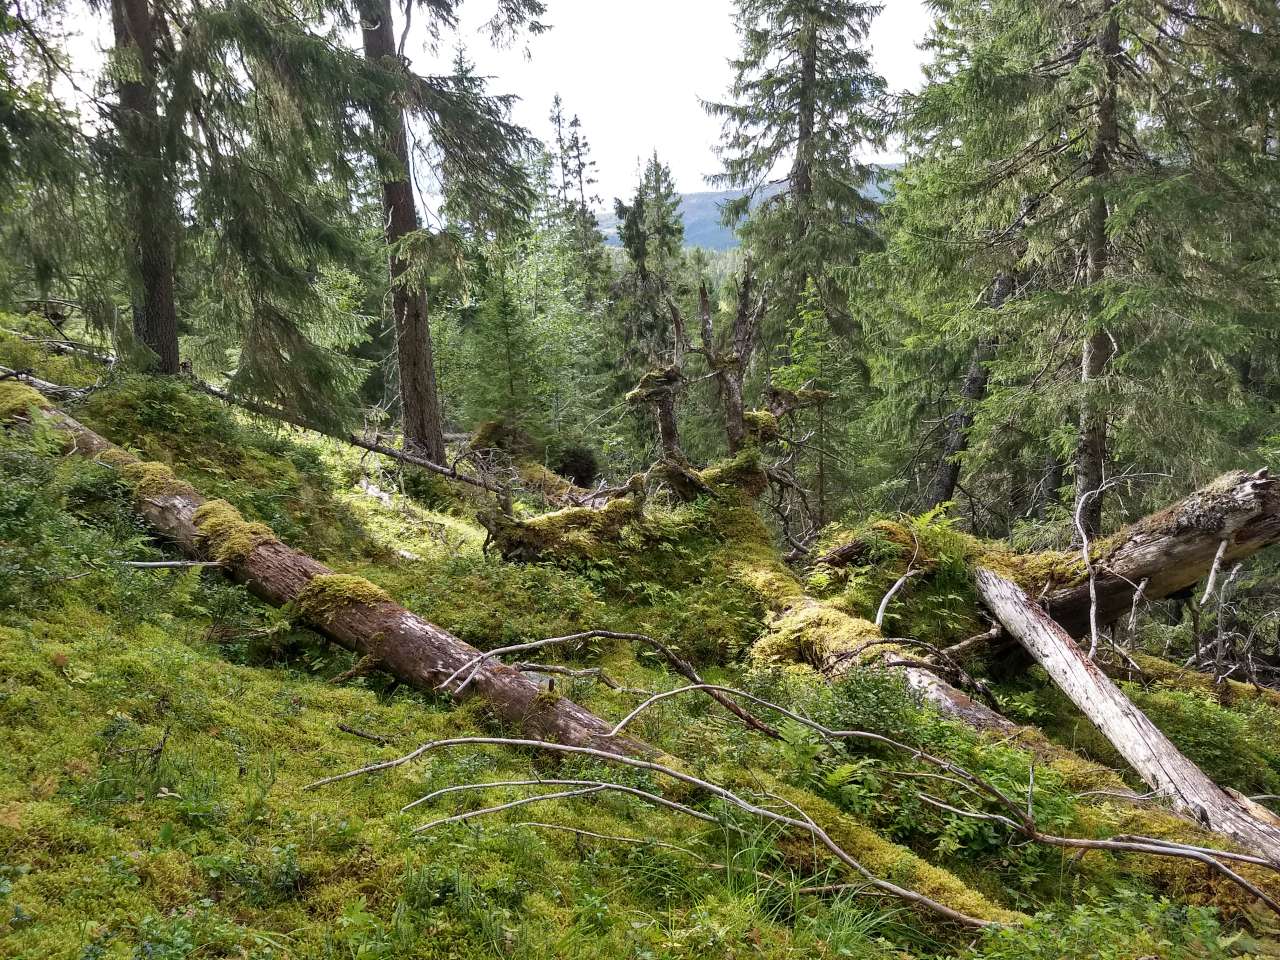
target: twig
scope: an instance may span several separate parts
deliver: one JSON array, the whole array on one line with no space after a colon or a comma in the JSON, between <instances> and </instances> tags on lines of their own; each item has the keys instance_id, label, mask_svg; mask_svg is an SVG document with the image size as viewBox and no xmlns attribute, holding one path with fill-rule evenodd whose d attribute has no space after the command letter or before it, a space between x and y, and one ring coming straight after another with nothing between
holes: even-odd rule
<instances>
[{"instance_id":1,"label":"twig","mask_svg":"<svg viewBox=\"0 0 1280 960\"><path fill-rule=\"evenodd\" d=\"M352 727L339 721L336 725L338 730L375 743L379 745L387 745L390 741L388 738Z\"/></svg>"},{"instance_id":2,"label":"twig","mask_svg":"<svg viewBox=\"0 0 1280 960\"><path fill-rule=\"evenodd\" d=\"M402 813L442 796L459 792L525 786L560 786L591 787L629 794L713 824L719 821L714 817L640 788L605 781L577 779L529 779L455 785L439 789L413 801L401 808Z\"/></svg>"},{"instance_id":3,"label":"twig","mask_svg":"<svg viewBox=\"0 0 1280 960\"><path fill-rule=\"evenodd\" d=\"M491 737L462 737L430 742L396 760L329 777L309 785L306 789L409 762L429 751L455 746L484 745L519 747L586 756L660 774L694 787L753 816L808 833L842 863L865 878L869 884L891 895L926 908L952 921L976 928L999 926L995 922L970 916L938 902L923 894L904 888L877 876L848 853L811 819L801 819L764 808L741 797L726 788L677 769L651 761L614 754L594 748L535 740ZM415 832L445 823L519 805L519 801L428 824ZM552 799L555 795L541 795L536 798L526 798L523 802Z\"/></svg>"},{"instance_id":4,"label":"twig","mask_svg":"<svg viewBox=\"0 0 1280 960\"><path fill-rule=\"evenodd\" d=\"M1205 589L1199 604L1203 607L1213 595L1217 576L1228 545L1228 539L1222 539L1219 544L1208 576Z\"/></svg>"}]
</instances>

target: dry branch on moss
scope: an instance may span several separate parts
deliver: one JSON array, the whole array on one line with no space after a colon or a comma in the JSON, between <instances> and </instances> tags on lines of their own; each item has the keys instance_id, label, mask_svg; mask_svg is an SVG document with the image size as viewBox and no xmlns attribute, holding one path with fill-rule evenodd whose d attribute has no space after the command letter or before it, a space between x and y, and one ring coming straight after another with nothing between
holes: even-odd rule
<instances>
[{"instance_id":1,"label":"dry branch on moss","mask_svg":"<svg viewBox=\"0 0 1280 960\"><path fill-rule=\"evenodd\" d=\"M693 787L737 810L767 822L806 833L845 866L862 877L871 886L885 893L923 908L950 921L976 928L996 926L997 922L968 915L919 893L878 877L852 856L809 816L801 811L799 817L777 812L753 803L722 786L667 765L592 748L533 740L493 737L462 737L429 742L398 758L323 779L307 786L309 789L409 763L429 752L450 747L491 745L585 756L650 772ZM514 805L508 804L483 811L494 812Z\"/></svg>"}]
</instances>

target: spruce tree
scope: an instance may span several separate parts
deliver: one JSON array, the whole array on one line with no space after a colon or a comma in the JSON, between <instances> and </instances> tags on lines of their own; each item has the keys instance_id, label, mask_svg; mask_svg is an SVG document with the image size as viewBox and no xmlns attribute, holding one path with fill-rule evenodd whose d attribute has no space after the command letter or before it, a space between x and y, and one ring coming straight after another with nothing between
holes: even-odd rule
<instances>
[{"instance_id":1,"label":"spruce tree","mask_svg":"<svg viewBox=\"0 0 1280 960\"><path fill-rule=\"evenodd\" d=\"M1037 475L1042 462L1074 461L1077 510L1089 537L1101 530L1105 479L1128 469L1149 474L1202 469L1222 452L1240 399L1234 361L1271 328L1267 310L1257 307L1275 300L1263 265L1274 242L1275 143L1272 134L1280 56L1280 11L1272 4L1115 3L1109 0L1047 5L1021 0L942 0L930 45L934 56L924 90L905 104L910 161L896 187L893 240L884 275L896 278L897 302L917 323L907 339L922 360L932 350L951 358L931 366L963 371L976 346L997 338L996 356L981 361L992 374L972 432L993 464L1011 454ZM990 310L992 277L1017 276L1017 293L997 311ZM1019 476L1007 469L1006 490L1047 486L1043 481ZM1036 509L1030 497L1014 509Z\"/></svg>"},{"instance_id":2,"label":"spruce tree","mask_svg":"<svg viewBox=\"0 0 1280 960\"><path fill-rule=\"evenodd\" d=\"M432 263L412 264L412 249L421 254L447 246L416 236L422 228L414 193L407 116L424 122L432 140L426 156L456 218L483 227L519 219L527 214L531 198L520 159L529 139L524 130L506 120L510 98L488 96L483 83L459 55L452 75L424 77L410 71L398 51L390 0L356 0L354 11L360 23L365 59L399 80L400 94L365 102L373 127L376 166L382 188L391 285L390 302L395 334L400 407L406 446L439 463L445 459L442 417L425 286L415 278L432 270ZM489 26L495 36L514 29L542 11L542 5L529 0L503 0ZM431 36L454 24L458 2L426 3Z\"/></svg>"},{"instance_id":3,"label":"spruce tree","mask_svg":"<svg viewBox=\"0 0 1280 960\"><path fill-rule=\"evenodd\" d=\"M629 262L629 268L622 280L620 292L626 300L621 306L626 353L625 358L636 370L671 361L672 350L679 347L666 299L674 294L678 273L683 263L684 224L679 212L679 199L670 170L659 158L655 150L643 168L631 202L615 199L614 204L620 242Z\"/></svg>"},{"instance_id":4,"label":"spruce tree","mask_svg":"<svg viewBox=\"0 0 1280 960\"><path fill-rule=\"evenodd\" d=\"M747 195L725 207L729 221L742 221L740 234L770 289L774 336L796 315L811 281L832 323L846 332L852 328L847 301L849 272L863 253L877 246L873 223L876 207L868 195L876 172L859 158L882 136L881 103L885 83L872 68L864 41L879 6L854 0L736 0L736 22L741 50L731 63L735 76L728 101L705 103L706 110L724 122L720 152L725 170L712 180L719 186L745 190ZM785 169L782 181L771 179Z\"/></svg>"}]
</instances>

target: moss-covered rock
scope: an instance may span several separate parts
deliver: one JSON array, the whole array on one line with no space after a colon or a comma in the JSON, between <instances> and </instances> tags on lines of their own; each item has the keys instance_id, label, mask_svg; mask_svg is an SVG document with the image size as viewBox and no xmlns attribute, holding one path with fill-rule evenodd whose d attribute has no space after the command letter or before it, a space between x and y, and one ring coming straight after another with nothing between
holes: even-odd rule
<instances>
[{"instance_id":1,"label":"moss-covered rock","mask_svg":"<svg viewBox=\"0 0 1280 960\"><path fill-rule=\"evenodd\" d=\"M359 576L346 574L319 575L312 579L294 601L294 606L305 616L317 622L328 622L340 610L356 605L370 606L392 602L390 595L371 581Z\"/></svg>"},{"instance_id":2,"label":"moss-covered rock","mask_svg":"<svg viewBox=\"0 0 1280 960\"><path fill-rule=\"evenodd\" d=\"M33 409L49 409L52 405L39 391L28 385L14 380L2 380L0 384L0 422L26 413Z\"/></svg>"},{"instance_id":3,"label":"moss-covered rock","mask_svg":"<svg viewBox=\"0 0 1280 960\"><path fill-rule=\"evenodd\" d=\"M193 518L205 541L210 555L220 562L235 562L244 560L262 544L276 540L273 531L265 524L246 521L235 507L224 500L211 500L197 508Z\"/></svg>"}]
</instances>

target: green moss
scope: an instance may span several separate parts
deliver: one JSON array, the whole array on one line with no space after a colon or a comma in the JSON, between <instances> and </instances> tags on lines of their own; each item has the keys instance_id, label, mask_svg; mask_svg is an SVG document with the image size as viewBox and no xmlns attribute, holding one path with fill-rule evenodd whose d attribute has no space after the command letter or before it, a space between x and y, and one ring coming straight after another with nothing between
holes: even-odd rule
<instances>
[{"instance_id":1,"label":"green moss","mask_svg":"<svg viewBox=\"0 0 1280 960\"><path fill-rule=\"evenodd\" d=\"M197 508L193 518L205 541L210 555L220 562L235 562L244 560L261 545L276 539L272 530L264 524L246 521L235 507L224 500L211 500Z\"/></svg>"},{"instance_id":2,"label":"green moss","mask_svg":"<svg viewBox=\"0 0 1280 960\"><path fill-rule=\"evenodd\" d=\"M976 918L1007 924L1023 922L1024 915L995 903L948 871L927 862L908 849L886 840L874 831L825 801L819 800L764 773L756 775L760 786L772 794L801 807L839 846L876 875L922 894L944 905ZM806 838L791 847L800 854L812 856L815 846L811 839Z\"/></svg>"},{"instance_id":3,"label":"green moss","mask_svg":"<svg viewBox=\"0 0 1280 960\"><path fill-rule=\"evenodd\" d=\"M991 545L985 545L973 554L973 565L985 567L1017 584L1031 596L1038 596L1046 590L1077 585L1085 580L1087 573L1080 551L1045 551L1027 554L1017 553Z\"/></svg>"},{"instance_id":4,"label":"green moss","mask_svg":"<svg viewBox=\"0 0 1280 960\"><path fill-rule=\"evenodd\" d=\"M678 367L672 367L653 369L646 372L637 384L635 388L626 395L626 401L633 405L651 401L661 395L672 391L681 382L681 373Z\"/></svg>"},{"instance_id":5,"label":"green moss","mask_svg":"<svg viewBox=\"0 0 1280 960\"><path fill-rule=\"evenodd\" d=\"M49 409L52 405L38 390L26 384L13 380L0 381L0 421L7 420L35 409Z\"/></svg>"},{"instance_id":6,"label":"green moss","mask_svg":"<svg viewBox=\"0 0 1280 960\"><path fill-rule=\"evenodd\" d=\"M190 485L179 479L167 465L159 462L131 460L120 464L119 469L122 476L139 498L152 499L168 496L194 494L194 490Z\"/></svg>"},{"instance_id":7,"label":"green moss","mask_svg":"<svg viewBox=\"0 0 1280 960\"><path fill-rule=\"evenodd\" d=\"M380 587L363 577L346 574L332 574L313 577L293 603L306 616L318 622L327 622L340 610L355 605L365 605L369 606L392 602L390 595Z\"/></svg>"},{"instance_id":8,"label":"green moss","mask_svg":"<svg viewBox=\"0 0 1280 960\"><path fill-rule=\"evenodd\" d=\"M585 507L566 508L524 521L495 513L482 518L501 554L508 559L521 561L587 559L600 559L619 543L625 527L640 517L640 504L632 498L625 497L611 501L600 510Z\"/></svg>"},{"instance_id":9,"label":"green moss","mask_svg":"<svg viewBox=\"0 0 1280 960\"><path fill-rule=\"evenodd\" d=\"M753 499L758 497L767 489L768 479L761 464L758 451L749 448L741 452L731 459L701 472L700 477L710 488L717 491L726 490L739 492L745 496Z\"/></svg>"},{"instance_id":10,"label":"green moss","mask_svg":"<svg viewBox=\"0 0 1280 960\"><path fill-rule=\"evenodd\" d=\"M767 410L749 410L744 413L743 417L748 433L755 443L767 443L777 440L781 435L781 430L776 416Z\"/></svg>"},{"instance_id":11,"label":"green moss","mask_svg":"<svg viewBox=\"0 0 1280 960\"><path fill-rule=\"evenodd\" d=\"M1202 672L1190 669L1150 655L1136 653L1131 656L1142 671L1142 680L1166 689L1199 694L1226 706L1254 703L1263 703L1280 710L1280 691L1229 679L1218 682L1214 677Z\"/></svg>"},{"instance_id":12,"label":"green moss","mask_svg":"<svg viewBox=\"0 0 1280 960\"><path fill-rule=\"evenodd\" d=\"M798 662L822 668L835 659L866 649L866 659L871 659L883 650L881 631L870 621L850 615L830 605L811 600L803 600L774 620L764 635L752 648L752 657L768 662L781 663Z\"/></svg>"}]
</instances>

